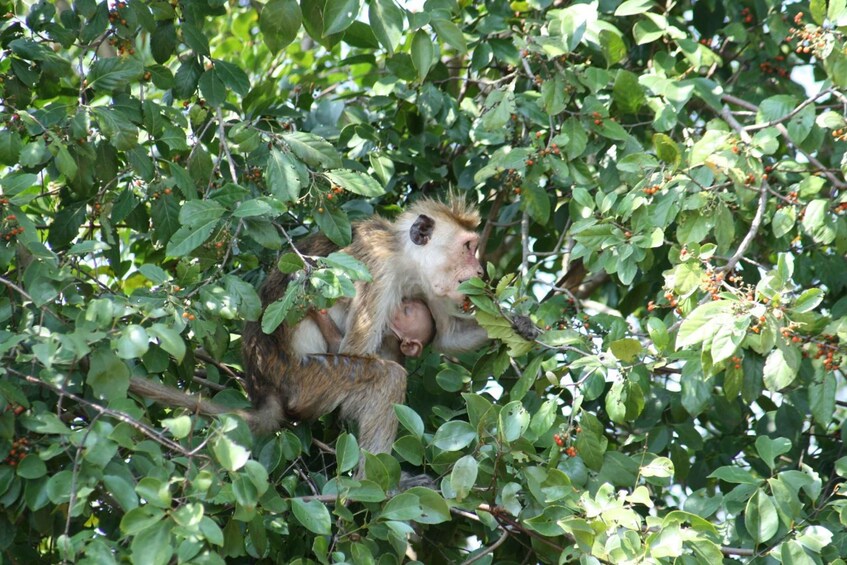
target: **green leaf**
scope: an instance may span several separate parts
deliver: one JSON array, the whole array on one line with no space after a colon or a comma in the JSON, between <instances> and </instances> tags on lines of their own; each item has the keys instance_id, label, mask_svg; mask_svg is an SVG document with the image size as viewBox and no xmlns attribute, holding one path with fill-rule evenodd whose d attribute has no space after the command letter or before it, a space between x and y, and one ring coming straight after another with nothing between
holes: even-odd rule
<instances>
[{"instance_id":1,"label":"green leaf","mask_svg":"<svg viewBox=\"0 0 847 565\"><path fill-rule=\"evenodd\" d=\"M813 310L822 302L825 295L824 291L819 288L809 288L802 292L793 302L791 308L792 312L803 313L808 312Z\"/></svg>"},{"instance_id":2,"label":"green leaf","mask_svg":"<svg viewBox=\"0 0 847 565\"><path fill-rule=\"evenodd\" d=\"M250 452L241 445L236 443L225 435L221 435L216 438L212 444L212 449L219 463L227 470L232 472L236 471L244 466L250 457Z\"/></svg>"},{"instance_id":3,"label":"green leaf","mask_svg":"<svg viewBox=\"0 0 847 565\"><path fill-rule=\"evenodd\" d=\"M778 529L779 523L775 505L769 496L765 494L762 489L757 489L754 495L748 502L745 511L745 525L748 532L757 543L764 543L771 539L776 533Z\"/></svg>"},{"instance_id":4,"label":"green leaf","mask_svg":"<svg viewBox=\"0 0 847 565\"><path fill-rule=\"evenodd\" d=\"M300 256L294 253L288 253L282 256L281 256L277 264L278 269L283 273L289 274L297 272L306 266Z\"/></svg>"},{"instance_id":5,"label":"green leaf","mask_svg":"<svg viewBox=\"0 0 847 565\"><path fill-rule=\"evenodd\" d=\"M400 404L394 404L394 410L399 420L400 424L417 438L422 438L424 431L424 424L420 416L410 407Z\"/></svg>"},{"instance_id":6,"label":"green leaf","mask_svg":"<svg viewBox=\"0 0 847 565\"><path fill-rule=\"evenodd\" d=\"M171 257L180 257L185 256L205 242L211 234L217 224L217 220L213 220L205 224L195 228L187 226L181 227L170 239L167 246L166 254Z\"/></svg>"},{"instance_id":7,"label":"green leaf","mask_svg":"<svg viewBox=\"0 0 847 565\"><path fill-rule=\"evenodd\" d=\"M810 0L810 12L813 19L818 25L822 24L824 20L826 14L827 4L826 0Z\"/></svg>"},{"instance_id":8,"label":"green leaf","mask_svg":"<svg viewBox=\"0 0 847 565\"><path fill-rule=\"evenodd\" d=\"M336 444L337 472L343 473L352 469L358 465L359 461L359 447L355 437L347 433L342 433L338 438Z\"/></svg>"},{"instance_id":9,"label":"green leaf","mask_svg":"<svg viewBox=\"0 0 847 565\"><path fill-rule=\"evenodd\" d=\"M436 17L430 22L438 37L445 43L455 48L460 55L467 54L467 42L461 30L456 24L449 20Z\"/></svg>"},{"instance_id":10,"label":"green leaf","mask_svg":"<svg viewBox=\"0 0 847 565\"><path fill-rule=\"evenodd\" d=\"M628 363L633 362L643 349L642 345L638 340L630 338L625 338L612 342L610 345L610 349L613 355L618 359Z\"/></svg>"},{"instance_id":11,"label":"green leaf","mask_svg":"<svg viewBox=\"0 0 847 565\"><path fill-rule=\"evenodd\" d=\"M639 83L637 75L631 72L622 69L618 71L613 88L613 98L617 106L625 113L637 113L638 109L646 102L646 96L643 88Z\"/></svg>"},{"instance_id":12,"label":"green leaf","mask_svg":"<svg viewBox=\"0 0 847 565\"><path fill-rule=\"evenodd\" d=\"M752 472L733 466L724 466L718 468L707 477L712 478L716 478L727 482L741 484L758 485L763 481L750 473Z\"/></svg>"},{"instance_id":13,"label":"green leaf","mask_svg":"<svg viewBox=\"0 0 847 565\"><path fill-rule=\"evenodd\" d=\"M209 42L208 38L204 35L201 29L190 23L186 22L181 26L184 42L198 55L209 56L210 53Z\"/></svg>"},{"instance_id":14,"label":"green leaf","mask_svg":"<svg viewBox=\"0 0 847 565\"><path fill-rule=\"evenodd\" d=\"M17 466L17 475L22 478L27 479L37 479L46 475L47 473L47 468L43 460L42 460L35 454L27 454L20 462Z\"/></svg>"},{"instance_id":15,"label":"green leaf","mask_svg":"<svg viewBox=\"0 0 847 565\"><path fill-rule=\"evenodd\" d=\"M501 436L506 442L511 442L515 441L522 436L529 426L531 417L527 410L523 406L520 401L512 401L505 405L500 412L499 417L499 424Z\"/></svg>"},{"instance_id":16,"label":"green leaf","mask_svg":"<svg viewBox=\"0 0 847 565\"><path fill-rule=\"evenodd\" d=\"M655 6L653 0L626 0L616 8L614 15L619 17L626 16L638 15L648 11Z\"/></svg>"},{"instance_id":17,"label":"green leaf","mask_svg":"<svg viewBox=\"0 0 847 565\"><path fill-rule=\"evenodd\" d=\"M166 418L161 420L161 424L170 431L171 435L176 439L181 439L186 437L191 433L192 427L192 421L190 417L186 415L182 415L174 418Z\"/></svg>"},{"instance_id":18,"label":"green leaf","mask_svg":"<svg viewBox=\"0 0 847 565\"><path fill-rule=\"evenodd\" d=\"M293 132L295 133L284 134L282 138L294 154L308 165L317 167L318 166L325 168L337 168L341 166L341 156L333 146L324 139L316 135L305 132Z\"/></svg>"},{"instance_id":19,"label":"green leaf","mask_svg":"<svg viewBox=\"0 0 847 565\"><path fill-rule=\"evenodd\" d=\"M774 237L782 237L790 233L794 227L796 220L796 209L792 206L786 206L776 211L771 221L772 228Z\"/></svg>"},{"instance_id":20,"label":"green leaf","mask_svg":"<svg viewBox=\"0 0 847 565\"><path fill-rule=\"evenodd\" d=\"M343 270L351 279L369 282L373 280L366 264L350 255L343 252L334 252L318 260L319 262L329 267Z\"/></svg>"},{"instance_id":21,"label":"green leaf","mask_svg":"<svg viewBox=\"0 0 847 565\"><path fill-rule=\"evenodd\" d=\"M766 436L759 436L756 440L755 444L758 454L771 470L774 470L775 466L774 462L776 457L790 451L791 447L791 443L788 439L780 437L781 438L772 439Z\"/></svg>"},{"instance_id":22,"label":"green leaf","mask_svg":"<svg viewBox=\"0 0 847 565\"><path fill-rule=\"evenodd\" d=\"M429 34L423 30L418 30L412 38L411 51L412 62L414 67L417 72L419 80L422 81L427 75L434 61L434 49L432 41Z\"/></svg>"},{"instance_id":23,"label":"green leaf","mask_svg":"<svg viewBox=\"0 0 847 565\"><path fill-rule=\"evenodd\" d=\"M211 200L192 200L185 203L181 208L179 212L179 221L184 226L195 228L217 220L223 215L224 209L218 202Z\"/></svg>"},{"instance_id":24,"label":"green leaf","mask_svg":"<svg viewBox=\"0 0 847 565\"><path fill-rule=\"evenodd\" d=\"M238 66L222 60L214 59L214 67L217 77L230 89L238 95L243 96L247 94L250 88L250 82L246 73ZM266 4L265 9L268 9Z\"/></svg>"},{"instance_id":25,"label":"green leaf","mask_svg":"<svg viewBox=\"0 0 847 565\"><path fill-rule=\"evenodd\" d=\"M788 349L777 348L771 351L766 360L763 373L764 383L768 390L776 392L783 389L791 384L796 377L799 369L799 357L793 349L789 347Z\"/></svg>"},{"instance_id":26,"label":"green leaf","mask_svg":"<svg viewBox=\"0 0 847 565\"><path fill-rule=\"evenodd\" d=\"M149 348L149 337L146 331L142 326L135 324L131 324L123 328L119 337L116 342L115 348L118 356L124 359L132 359L139 358L145 354Z\"/></svg>"},{"instance_id":27,"label":"green leaf","mask_svg":"<svg viewBox=\"0 0 847 565\"><path fill-rule=\"evenodd\" d=\"M198 84L202 95L205 99L207 103L213 107L219 107L226 101L227 87L218 75L214 68L205 71L200 77Z\"/></svg>"},{"instance_id":28,"label":"green leaf","mask_svg":"<svg viewBox=\"0 0 847 565\"><path fill-rule=\"evenodd\" d=\"M369 175L359 172L352 171L344 169L339 169L326 172L325 175L331 182L352 193L367 197L374 197L379 196L385 193L385 189L374 179Z\"/></svg>"},{"instance_id":29,"label":"green leaf","mask_svg":"<svg viewBox=\"0 0 847 565\"><path fill-rule=\"evenodd\" d=\"M537 223L543 225L548 222L551 210L550 199L544 187L533 183L529 183L524 186L521 198L521 207L529 213L530 217Z\"/></svg>"},{"instance_id":30,"label":"green leaf","mask_svg":"<svg viewBox=\"0 0 847 565\"><path fill-rule=\"evenodd\" d=\"M291 156L273 147L270 153L264 174L267 185L273 195L284 202L294 202L299 199L302 186L300 176L297 171L296 166Z\"/></svg>"},{"instance_id":31,"label":"green leaf","mask_svg":"<svg viewBox=\"0 0 847 565\"><path fill-rule=\"evenodd\" d=\"M265 44L274 55L294 41L302 23L302 13L299 3L295 0L271 0L264 5L259 18L259 26Z\"/></svg>"},{"instance_id":32,"label":"green leaf","mask_svg":"<svg viewBox=\"0 0 847 565\"><path fill-rule=\"evenodd\" d=\"M272 334L286 318L289 312L302 293L302 286L297 284L289 284L285 294L282 298L272 303L267 307L262 315L261 323L262 331L266 334Z\"/></svg>"},{"instance_id":33,"label":"green leaf","mask_svg":"<svg viewBox=\"0 0 847 565\"><path fill-rule=\"evenodd\" d=\"M444 424L437 430L432 443L441 450L448 451L457 451L471 444L476 438L476 431L469 423L462 421L451 421Z\"/></svg>"},{"instance_id":34,"label":"green leaf","mask_svg":"<svg viewBox=\"0 0 847 565\"><path fill-rule=\"evenodd\" d=\"M320 230L334 243L341 247L346 247L352 240L352 226L350 221L343 209L337 208L324 208L326 209L316 211L313 216Z\"/></svg>"},{"instance_id":35,"label":"green leaf","mask_svg":"<svg viewBox=\"0 0 847 565\"><path fill-rule=\"evenodd\" d=\"M179 331L171 327L161 323L154 323L147 330L148 334L158 339L160 347L174 357L177 363L181 363L184 358L186 351L186 346Z\"/></svg>"},{"instance_id":36,"label":"green leaf","mask_svg":"<svg viewBox=\"0 0 847 565\"><path fill-rule=\"evenodd\" d=\"M331 517L325 505L319 501L313 500L305 503L302 499L295 498L291 500L291 506L294 516L300 524L312 532L319 535L331 535Z\"/></svg>"},{"instance_id":37,"label":"green leaf","mask_svg":"<svg viewBox=\"0 0 847 565\"><path fill-rule=\"evenodd\" d=\"M22 138L17 132L9 131L7 128L0 131L0 164L7 165L13 165L18 163L18 159L22 146Z\"/></svg>"},{"instance_id":38,"label":"green leaf","mask_svg":"<svg viewBox=\"0 0 847 565\"><path fill-rule=\"evenodd\" d=\"M128 366L108 348L102 347L95 350L90 357L90 364L86 382L91 386L95 396L107 400L125 398L128 389L130 372Z\"/></svg>"},{"instance_id":39,"label":"green leaf","mask_svg":"<svg viewBox=\"0 0 847 565\"><path fill-rule=\"evenodd\" d=\"M379 42L387 51L389 56L393 55L402 40L404 28L405 11L397 5L394 0L370 0L369 5L368 20L372 28L374 34Z\"/></svg>"},{"instance_id":40,"label":"green leaf","mask_svg":"<svg viewBox=\"0 0 847 565\"><path fill-rule=\"evenodd\" d=\"M455 464L451 472L450 479L451 486L456 495L456 499L460 501L467 497L470 493L476 481L478 473L478 463L474 457L470 455L466 455L458 460Z\"/></svg>"},{"instance_id":41,"label":"green leaf","mask_svg":"<svg viewBox=\"0 0 847 565\"><path fill-rule=\"evenodd\" d=\"M323 31L322 36L325 37L345 30L354 22L358 14L359 4L359 0L325 0L323 16Z\"/></svg>"},{"instance_id":42,"label":"green leaf","mask_svg":"<svg viewBox=\"0 0 847 565\"><path fill-rule=\"evenodd\" d=\"M808 394L811 413L818 424L825 427L831 423L834 416L836 405L835 399L837 390L836 376L831 373L827 373L822 376L820 381L813 382L809 385Z\"/></svg>"},{"instance_id":43,"label":"green leaf","mask_svg":"<svg viewBox=\"0 0 847 565\"><path fill-rule=\"evenodd\" d=\"M669 164L675 169L679 164L682 156L681 151L677 143L670 137L661 133L655 133L652 138L654 149L658 158L662 161Z\"/></svg>"},{"instance_id":44,"label":"green leaf","mask_svg":"<svg viewBox=\"0 0 847 565\"><path fill-rule=\"evenodd\" d=\"M713 336L716 331L723 325L731 322L731 304L727 301L719 300L700 305L684 319L677 335L676 346L677 350L699 343Z\"/></svg>"},{"instance_id":45,"label":"green leaf","mask_svg":"<svg viewBox=\"0 0 847 565\"><path fill-rule=\"evenodd\" d=\"M87 77L89 88L106 91L112 91L124 88L131 82L139 80L144 72L143 64L136 58L109 57L97 59L92 65Z\"/></svg>"}]
</instances>

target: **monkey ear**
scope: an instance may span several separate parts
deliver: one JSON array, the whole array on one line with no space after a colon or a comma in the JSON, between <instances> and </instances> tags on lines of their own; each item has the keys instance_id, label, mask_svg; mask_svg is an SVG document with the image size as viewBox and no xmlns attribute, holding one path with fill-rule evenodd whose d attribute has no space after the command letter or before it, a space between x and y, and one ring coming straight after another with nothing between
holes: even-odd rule
<instances>
[{"instance_id":1,"label":"monkey ear","mask_svg":"<svg viewBox=\"0 0 847 565\"><path fill-rule=\"evenodd\" d=\"M407 357L418 357L422 354L423 348L423 344L419 340L409 339L403 339L400 343L400 349L403 355Z\"/></svg>"},{"instance_id":2,"label":"monkey ear","mask_svg":"<svg viewBox=\"0 0 847 565\"><path fill-rule=\"evenodd\" d=\"M421 213L410 228L410 239L417 245L422 246L427 244L430 240L434 231L435 221L427 215L422 214Z\"/></svg>"}]
</instances>

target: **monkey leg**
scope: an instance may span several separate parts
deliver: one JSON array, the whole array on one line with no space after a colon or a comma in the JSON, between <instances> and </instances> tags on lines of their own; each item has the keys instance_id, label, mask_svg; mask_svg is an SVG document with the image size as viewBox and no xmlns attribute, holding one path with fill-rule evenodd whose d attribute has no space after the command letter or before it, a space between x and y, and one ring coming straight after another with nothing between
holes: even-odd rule
<instances>
[{"instance_id":1,"label":"monkey leg","mask_svg":"<svg viewBox=\"0 0 847 565\"><path fill-rule=\"evenodd\" d=\"M342 418L356 423L358 427L358 441L361 448L372 453L389 453L395 437L398 423L392 404L404 402L406 387L406 370L396 362L374 358L339 355L310 355L302 359L296 370L298 379L288 378L282 391L286 415L300 419L313 419L330 412L340 406Z\"/></svg>"}]
</instances>

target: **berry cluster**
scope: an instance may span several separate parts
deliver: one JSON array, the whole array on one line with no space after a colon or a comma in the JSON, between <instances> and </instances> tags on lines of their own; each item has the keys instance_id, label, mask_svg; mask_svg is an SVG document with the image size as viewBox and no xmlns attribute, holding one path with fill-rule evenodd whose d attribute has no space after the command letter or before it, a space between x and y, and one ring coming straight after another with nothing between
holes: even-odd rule
<instances>
[{"instance_id":1,"label":"berry cluster","mask_svg":"<svg viewBox=\"0 0 847 565\"><path fill-rule=\"evenodd\" d=\"M798 12L794 18L795 25L804 27L792 27L785 41L799 40L799 42L794 51L799 54L813 54L818 57L822 56L827 47L829 38L826 33L820 26L808 25L803 26L803 12Z\"/></svg>"},{"instance_id":2,"label":"berry cluster","mask_svg":"<svg viewBox=\"0 0 847 565\"><path fill-rule=\"evenodd\" d=\"M786 78L790 75L787 69L781 66L772 63L768 61L764 62L760 63L759 67L761 72L764 74L773 74L777 75L782 78ZM776 61L780 62L784 62L785 57L781 55L775 57Z\"/></svg>"},{"instance_id":3,"label":"berry cluster","mask_svg":"<svg viewBox=\"0 0 847 565\"><path fill-rule=\"evenodd\" d=\"M789 326L781 328L781 334L784 339L793 343L799 343L803 341L802 338L795 334L793 328Z\"/></svg>"},{"instance_id":4,"label":"berry cluster","mask_svg":"<svg viewBox=\"0 0 847 565\"><path fill-rule=\"evenodd\" d=\"M8 456L3 461L3 463L13 467L17 466L20 461L28 454L30 448L29 445L29 440L24 436L13 441ZM19 406L15 408L19 408L23 409L24 408Z\"/></svg>"},{"instance_id":5,"label":"berry cluster","mask_svg":"<svg viewBox=\"0 0 847 565\"><path fill-rule=\"evenodd\" d=\"M498 172L495 176L495 180L499 181L506 189L511 189L516 195L520 194L522 190L520 184L522 180L521 175L514 169L507 169L509 170Z\"/></svg>"},{"instance_id":6,"label":"berry cluster","mask_svg":"<svg viewBox=\"0 0 847 565\"><path fill-rule=\"evenodd\" d=\"M187 311L184 311L182 315L183 318L189 321L193 321L197 318L194 314Z\"/></svg>"},{"instance_id":7,"label":"berry cluster","mask_svg":"<svg viewBox=\"0 0 847 565\"><path fill-rule=\"evenodd\" d=\"M329 192L325 195L327 200L331 200L337 195L341 194L344 190L342 188L336 185L332 185Z\"/></svg>"},{"instance_id":8,"label":"berry cluster","mask_svg":"<svg viewBox=\"0 0 847 565\"><path fill-rule=\"evenodd\" d=\"M660 184L655 184L650 186L643 189L643 193L649 196L651 196L658 192L662 188Z\"/></svg>"},{"instance_id":9,"label":"berry cluster","mask_svg":"<svg viewBox=\"0 0 847 565\"><path fill-rule=\"evenodd\" d=\"M832 131L832 136L835 141L847 141L847 128L840 128Z\"/></svg>"},{"instance_id":10,"label":"berry cluster","mask_svg":"<svg viewBox=\"0 0 847 565\"><path fill-rule=\"evenodd\" d=\"M159 191L154 191L151 196L152 199L155 200L159 198L164 195L165 196L171 195L173 192L171 188L167 187L163 189L161 193L157 192ZM95 207L96 209L96 204Z\"/></svg>"},{"instance_id":11,"label":"berry cluster","mask_svg":"<svg viewBox=\"0 0 847 565\"><path fill-rule=\"evenodd\" d=\"M750 329L754 334L758 334L761 332L762 326L766 322L766 317L763 315L757 318L755 323Z\"/></svg>"},{"instance_id":12,"label":"berry cluster","mask_svg":"<svg viewBox=\"0 0 847 565\"><path fill-rule=\"evenodd\" d=\"M248 181L252 180L253 182L257 182L261 181L263 174L262 169L256 166L253 166L243 173Z\"/></svg>"},{"instance_id":13,"label":"berry cluster","mask_svg":"<svg viewBox=\"0 0 847 565\"><path fill-rule=\"evenodd\" d=\"M814 359L819 359L823 358L823 365L825 370L830 371L839 370L842 359L838 352L838 337L833 335L821 335L818 342L816 343L817 349Z\"/></svg>"},{"instance_id":14,"label":"berry cluster","mask_svg":"<svg viewBox=\"0 0 847 565\"><path fill-rule=\"evenodd\" d=\"M719 293L724 280L724 272L715 272L711 265L707 265L706 272L704 279L703 290L707 292L713 301L719 300Z\"/></svg>"},{"instance_id":15,"label":"berry cluster","mask_svg":"<svg viewBox=\"0 0 847 565\"><path fill-rule=\"evenodd\" d=\"M742 358L737 356L733 356L729 359L734 369L739 370L741 369L741 366Z\"/></svg>"},{"instance_id":16,"label":"berry cluster","mask_svg":"<svg viewBox=\"0 0 847 565\"><path fill-rule=\"evenodd\" d=\"M741 10L741 15L745 24L751 24L755 21L750 9L745 7Z\"/></svg>"},{"instance_id":17,"label":"berry cluster","mask_svg":"<svg viewBox=\"0 0 847 565\"><path fill-rule=\"evenodd\" d=\"M592 112L591 116L593 120L594 124L594 125L599 126L603 124L603 119L602 115L598 112L594 111L596 112ZM609 120L614 122L617 119L614 117L610 117Z\"/></svg>"},{"instance_id":18,"label":"berry cluster","mask_svg":"<svg viewBox=\"0 0 847 565\"><path fill-rule=\"evenodd\" d=\"M566 444L570 441L571 437L570 433L564 432L566 433L558 433L554 434L553 439L557 446L561 448L565 448L563 452L569 457L575 457L578 453L577 449L572 445L565 447ZM574 433L579 433L581 430L581 428L577 426L574 431Z\"/></svg>"},{"instance_id":19,"label":"berry cluster","mask_svg":"<svg viewBox=\"0 0 847 565\"><path fill-rule=\"evenodd\" d=\"M13 214L8 214L0 223L0 238L6 241L12 241L17 236L25 231L24 228L19 225L17 221L17 217ZM7 202L7 199L2 199Z\"/></svg>"}]
</instances>

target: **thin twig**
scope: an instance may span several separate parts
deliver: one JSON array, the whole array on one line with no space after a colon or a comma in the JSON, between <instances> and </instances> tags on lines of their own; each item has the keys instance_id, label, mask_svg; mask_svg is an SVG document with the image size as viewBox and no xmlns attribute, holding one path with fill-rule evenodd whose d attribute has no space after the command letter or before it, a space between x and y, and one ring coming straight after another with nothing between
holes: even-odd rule
<instances>
[{"instance_id":1,"label":"thin twig","mask_svg":"<svg viewBox=\"0 0 847 565\"><path fill-rule=\"evenodd\" d=\"M220 143L223 148L227 158L231 176L233 182L237 182L237 174L232 156L230 152L228 144L226 140L226 134L224 128L224 122L221 107L217 107L217 111L218 127Z\"/></svg>"},{"instance_id":2,"label":"thin twig","mask_svg":"<svg viewBox=\"0 0 847 565\"><path fill-rule=\"evenodd\" d=\"M760 193L758 205L754 218L746 235L735 252L721 269L724 272L729 272L733 270L739 261L747 251L752 242L757 235L758 231L761 226L764 216L767 203L768 185L764 180L760 188Z\"/></svg>"},{"instance_id":3,"label":"thin twig","mask_svg":"<svg viewBox=\"0 0 847 565\"><path fill-rule=\"evenodd\" d=\"M746 126L743 129L749 132L763 129L781 124L789 120L809 105L813 103L818 99L833 92L832 87L821 91L816 95L805 100L790 112L780 118L765 123Z\"/></svg>"},{"instance_id":4,"label":"thin twig","mask_svg":"<svg viewBox=\"0 0 847 565\"><path fill-rule=\"evenodd\" d=\"M501 537L489 547L473 556L463 562L463 565L468 565L477 561L492 553L508 539L511 534L507 529L501 527L502 533Z\"/></svg>"}]
</instances>

